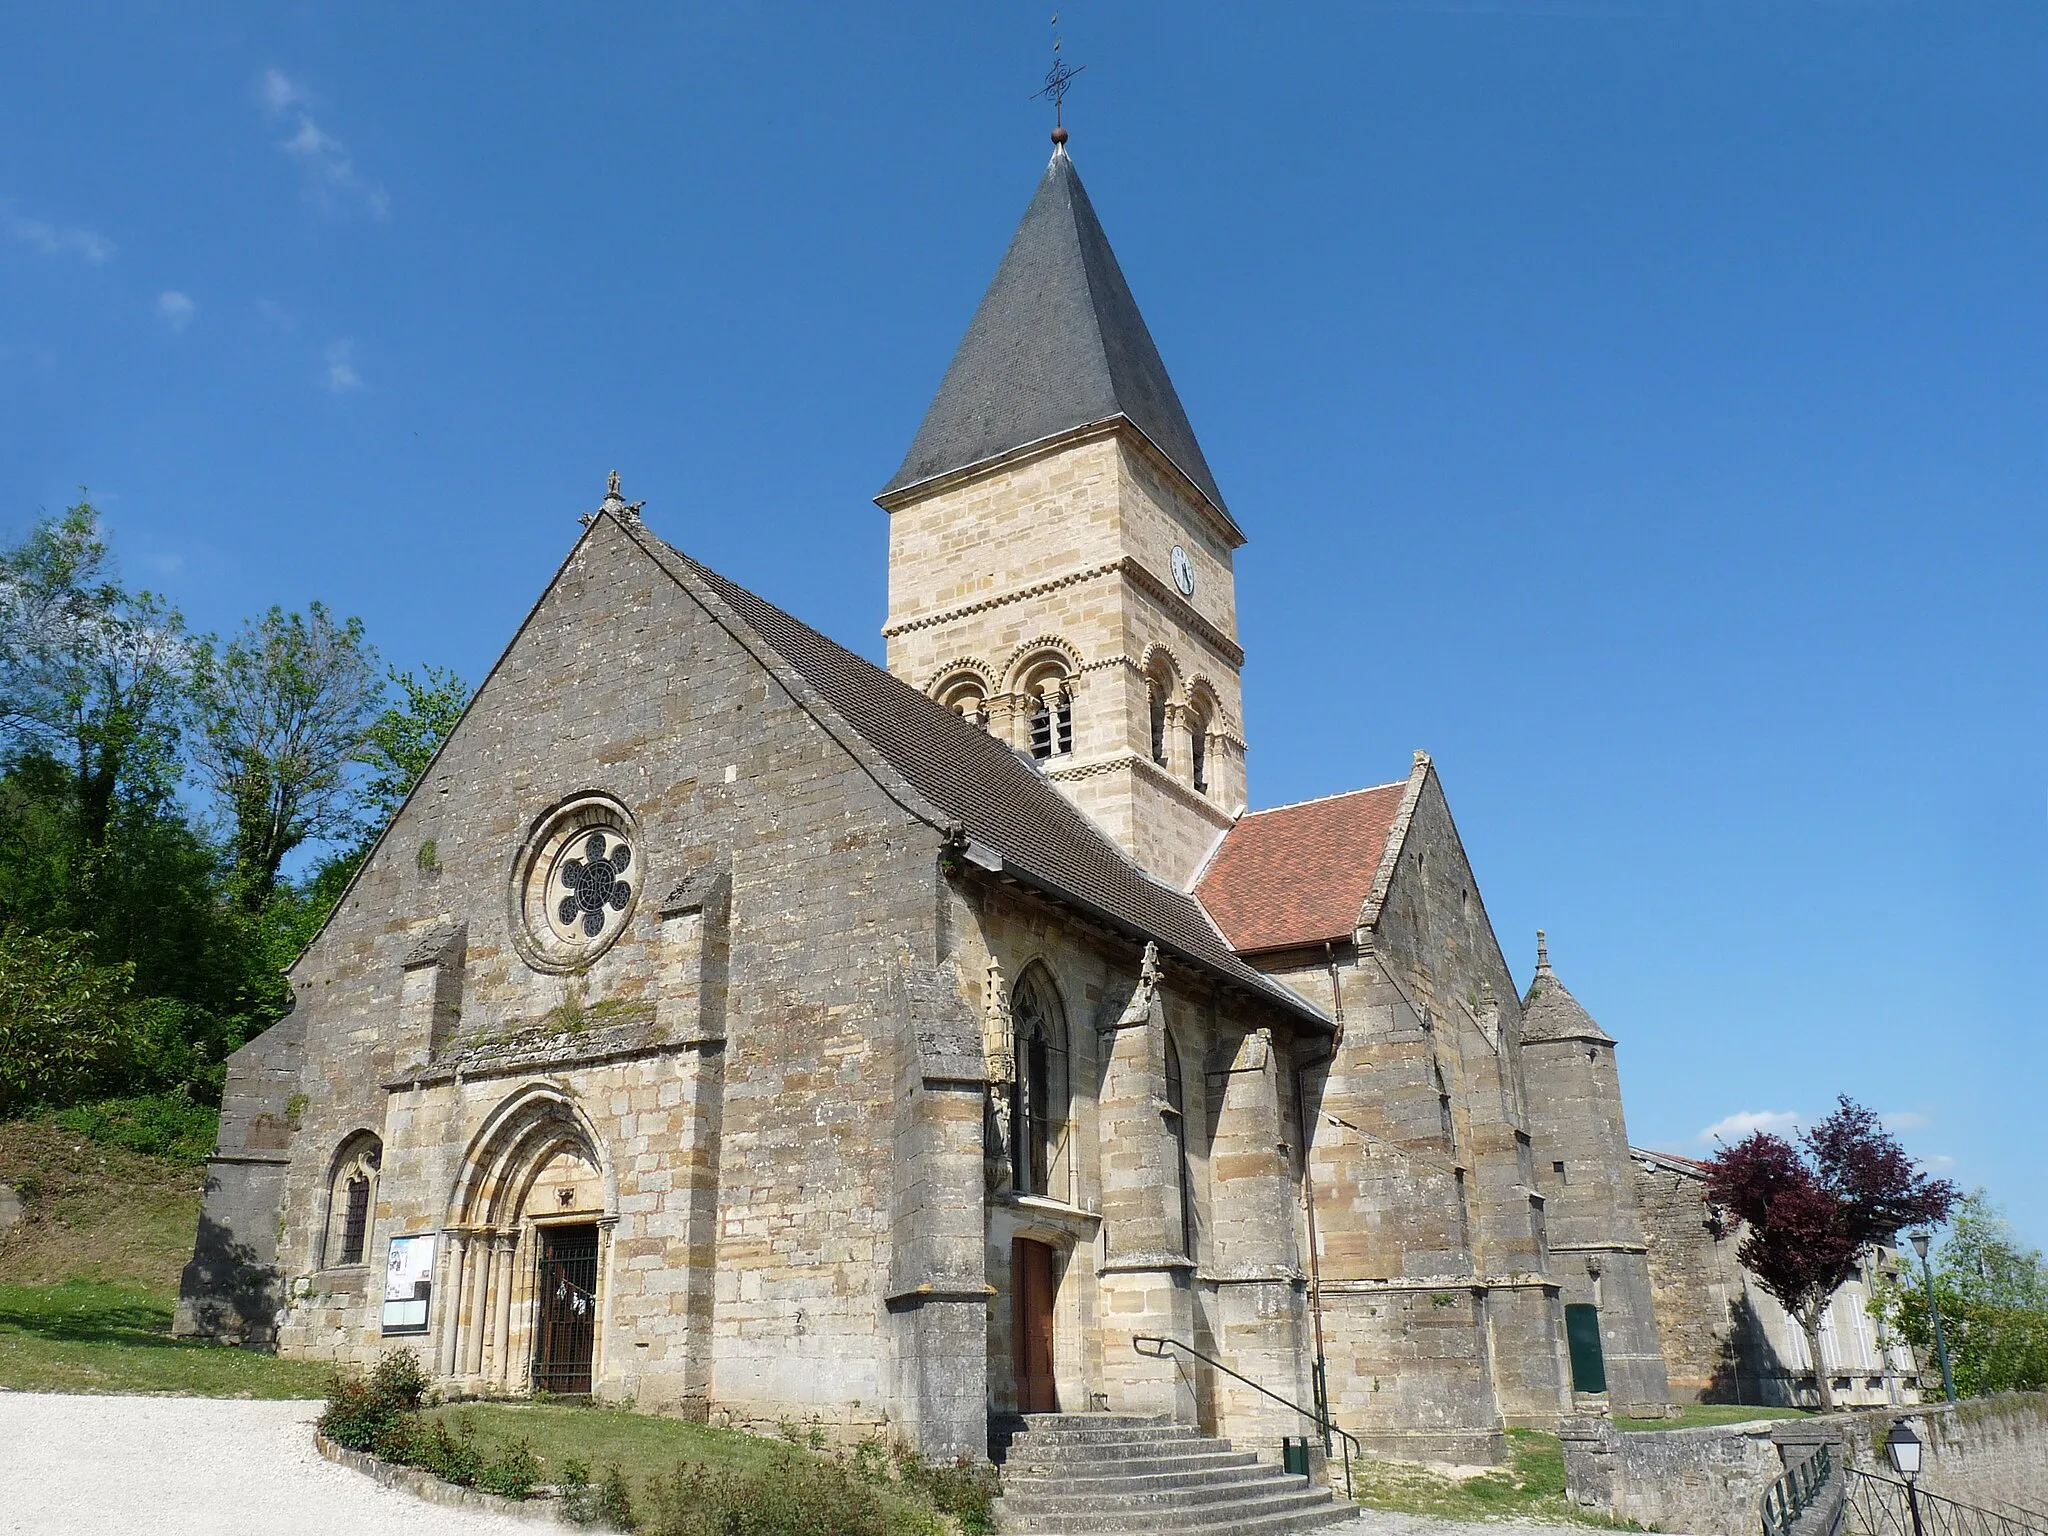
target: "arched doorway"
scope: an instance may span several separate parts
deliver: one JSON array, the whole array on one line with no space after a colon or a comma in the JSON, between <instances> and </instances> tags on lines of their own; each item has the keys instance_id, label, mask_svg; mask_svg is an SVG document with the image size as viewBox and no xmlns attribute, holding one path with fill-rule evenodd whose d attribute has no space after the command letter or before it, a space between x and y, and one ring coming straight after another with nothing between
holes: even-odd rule
<instances>
[{"instance_id":1,"label":"arched doorway","mask_svg":"<svg viewBox=\"0 0 2048 1536\"><path fill-rule=\"evenodd\" d=\"M1012 1365L1017 1388L1019 1413L1057 1413L1059 1406L1055 1375L1054 1320L1057 1256L1052 1246L1019 1236L1013 1240L1011 1259L1011 1295L1013 1350Z\"/></svg>"},{"instance_id":2,"label":"arched doorway","mask_svg":"<svg viewBox=\"0 0 2048 1536\"><path fill-rule=\"evenodd\" d=\"M615 1219L615 1180L593 1129L568 1096L550 1085L529 1085L504 1100L472 1141L451 1197L443 1313L437 1336L438 1375L467 1391L515 1393L540 1388L562 1395L587 1395L602 1372L604 1337L604 1276L608 1235Z\"/></svg>"}]
</instances>

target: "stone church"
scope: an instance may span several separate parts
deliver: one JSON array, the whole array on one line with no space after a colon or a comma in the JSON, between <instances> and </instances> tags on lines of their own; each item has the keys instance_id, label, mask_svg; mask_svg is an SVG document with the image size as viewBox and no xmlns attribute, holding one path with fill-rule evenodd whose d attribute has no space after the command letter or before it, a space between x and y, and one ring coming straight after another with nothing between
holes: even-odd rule
<instances>
[{"instance_id":1,"label":"stone church","mask_svg":"<svg viewBox=\"0 0 2048 1536\"><path fill-rule=\"evenodd\" d=\"M845 1436L880 1430L936 1456L982 1455L1016 1414L1109 1410L1167 1416L1269 1452L1304 1422L1247 1383L1328 1414L1378 1453L1475 1465L1501 1460L1506 1426L1549 1426L1576 1409L1661 1413L1667 1396L1612 1042L1541 960L1519 995L1429 757L1387 783L1288 807L1249 811L1233 564L1244 542L1062 142L881 505L890 520L885 671L660 540L616 482L291 978L295 1010L234 1057L179 1329L360 1364L411 1346L449 1394L577 1393L752 1426L815 1417Z\"/></svg>"}]
</instances>

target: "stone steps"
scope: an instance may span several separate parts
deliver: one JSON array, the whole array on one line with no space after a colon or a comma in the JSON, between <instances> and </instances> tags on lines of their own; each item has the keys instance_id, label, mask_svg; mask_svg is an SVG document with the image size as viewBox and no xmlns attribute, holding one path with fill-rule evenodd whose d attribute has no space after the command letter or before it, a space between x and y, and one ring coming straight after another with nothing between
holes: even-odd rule
<instances>
[{"instance_id":1,"label":"stone steps","mask_svg":"<svg viewBox=\"0 0 2048 1536\"><path fill-rule=\"evenodd\" d=\"M1349 1519L1356 1510L1306 1478L1285 1473L1189 1426L1128 1415L1034 1415L1009 1437L1002 1498L995 1509L1005 1536L1082 1536L1082 1532L1121 1536L1290 1536Z\"/></svg>"}]
</instances>

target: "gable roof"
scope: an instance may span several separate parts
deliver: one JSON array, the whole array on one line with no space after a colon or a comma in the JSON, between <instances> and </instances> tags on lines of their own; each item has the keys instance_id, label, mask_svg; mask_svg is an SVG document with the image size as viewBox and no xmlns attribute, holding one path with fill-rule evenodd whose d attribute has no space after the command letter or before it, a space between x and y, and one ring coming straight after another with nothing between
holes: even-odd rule
<instances>
[{"instance_id":1,"label":"gable roof","mask_svg":"<svg viewBox=\"0 0 2048 1536\"><path fill-rule=\"evenodd\" d=\"M1194 888L1197 897L1238 953L1252 953L1352 939L1374 885L1412 779L1241 816L1231 828Z\"/></svg>"},{"instance_id":2,"label":"gable roof","mask_svg":"<svg viewBox=\"0 0 2048 1536\"><path fill-rule=\"evenodd\" d=\"M1007 874L1241 988L1324 1030L1334 1026L1313 1004L1239 960L1194 898L1147 875L1080 811L1011 748L921 692L655 537L642 526L621 521L618 525L685 589L712 597L815 691L844 724L940 816L960 826L966 838Z\"/></svg>"},{"instance_id":3,"label":"gable roof","mask_svg":"<svg viewBox=\"0 0 2048 1536\"><path fill-rule=\"evenodd\" d=\"M1122 417L1136 427L1228 521L1228 513L1190 423L1071 159L1062 148L1054 154L906 455L883 496L1077 428Z\"/></svg>"},{"instance_id":4,"label":"gable roof","mask_svg":"<svg viewBox=\"0 0 2048 1536\"><path fill-rule=\"evenodd\" d=\"M1580 1040L1613 1045L1615 1040L1606 1034L1557 977L1550 964L1544 935L1539 930L1537 969L1523 1002L1521 1037L1525 1044L1567 1040Z\"/></svg>"}]
</instances>

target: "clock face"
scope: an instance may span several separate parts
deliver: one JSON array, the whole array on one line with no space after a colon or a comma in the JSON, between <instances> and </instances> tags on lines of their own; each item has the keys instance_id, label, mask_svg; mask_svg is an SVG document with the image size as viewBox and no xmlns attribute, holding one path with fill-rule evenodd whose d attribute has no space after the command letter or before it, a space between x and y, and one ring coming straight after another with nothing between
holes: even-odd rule
<instances>
[{"instance_id":1,"label":"clock face","mask_svg":"<svg viewBox=\"0 0 2048 1536\"><path fill-rule=\"evenodd\" d=\"M1172 548L1170 560L1173 578L1176 586L1183 596L1192 597L1195 586L1194 569L1190 558L1184 548L1177 545Z\"/></svg>"}]
</instances>

